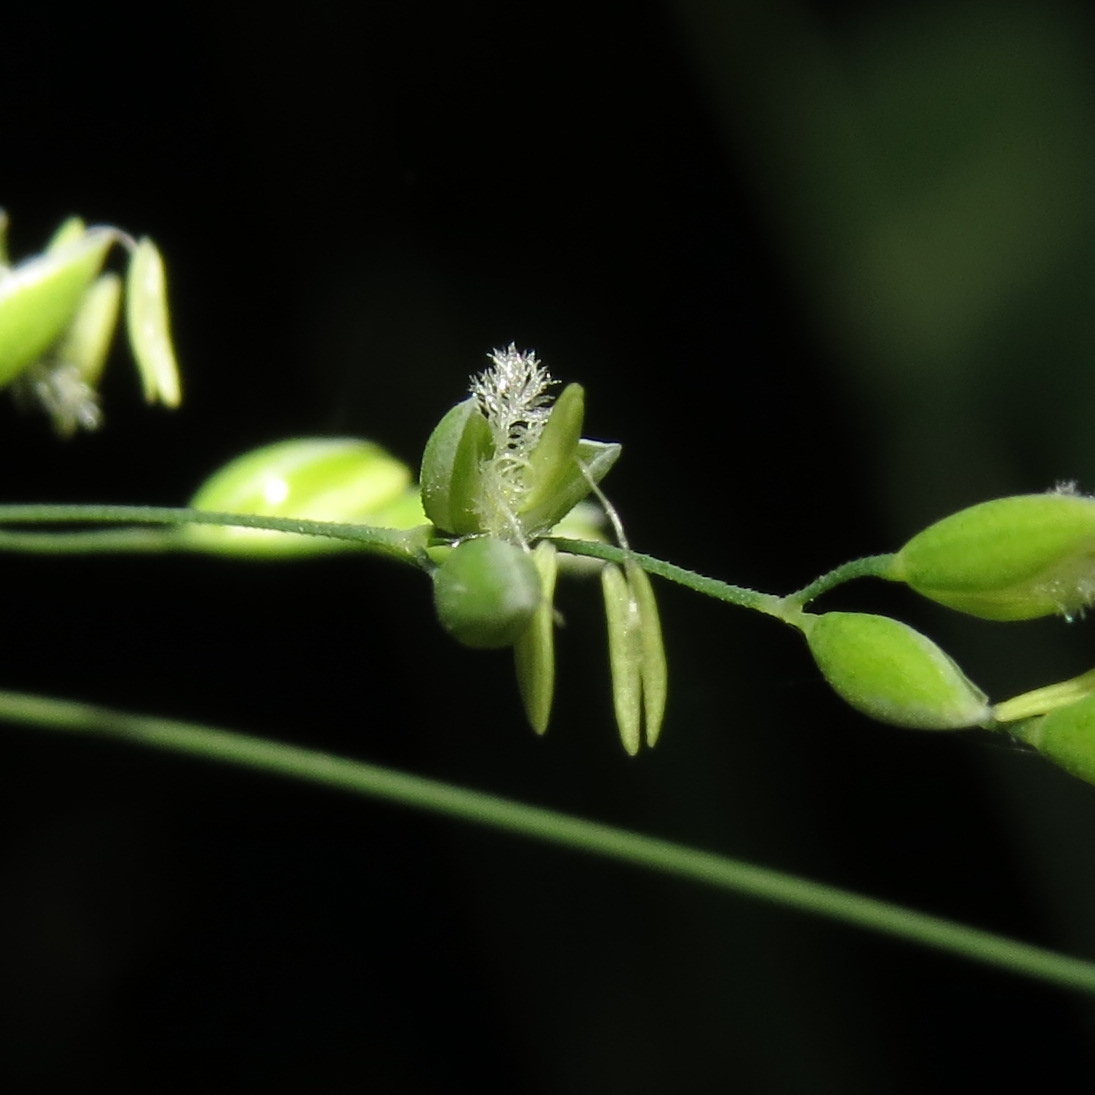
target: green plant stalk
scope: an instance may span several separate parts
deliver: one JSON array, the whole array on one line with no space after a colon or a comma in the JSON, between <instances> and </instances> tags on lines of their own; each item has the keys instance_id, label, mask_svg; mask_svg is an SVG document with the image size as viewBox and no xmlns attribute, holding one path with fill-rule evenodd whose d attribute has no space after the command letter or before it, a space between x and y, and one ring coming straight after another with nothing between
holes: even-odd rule
<instances>
[{"instance_id":1,"label":"green plant stalk","mask_svg":"<svg viewBox=\"0 0 1095 1095\"><path fill-rule=\"evenodd\" d=\"M108 505L0 505L0 526L16 524L88 524L169 525L204 524L253 528L341 539L358 543L364 548L428 570L434 566L425 552L430 526L399 530L362 525L254 515L228 514L179 508ZM101 530L52 533L3 530L0 534L0 550L36 552L155 551L190 548L186 542L162 532L157 535L133 535L143 530L115 530L112 534Z\"/></svg>"},{"instance_id":2,"label":"green plant stalk","mask_svg":"<svg viewBox=\"0 0 1095 1095\"><path fill-rule=\"evenodd\" d=\"M120 529L98 529L73 532L41 532L0 530L0 551L36 554L80 554L157 553L177 551L184 547L174 529L124 528Z\"/></svg>"},{"instance_id":3,"label":"green plant stalk","mask_svg":"<svg viewBox=\"0 0 1095 1095\"><path fill-rule=\"evenodd\" d=\"M651 556L598 542L574 540L563 537L550 537L561 552L596 558L623 565L630 559L647 572L684 586L700 594L786 620L787 615L783 598L710 578Z\"/></svg>"},{"instance_id":4,"label":"green plant stalk","mask_svg":"<svg viewBox=\"0 0 1095 1095\"><path fill-rule=\"evenodd\" d=\"M894 554L882 554L860 558L841 565L821 576L802 589L790 595L785 599L788 604L801 608L837 586L851 580L866 577L884 578L892 580L891 571Z\"/></svg>"},{"instance_id":5,"label":"green plant stalk","mask_svg":"<svg viewBox=\"0 0 1095 1095\"><path fill-rule=\"evenodd\" d=\"M430 540L431 526L398 530L361 525L253 515L227 514L179 508L108 505L27 505L0 505L0 526L55 524L183 525L198 524L244 527L335 538L355 542L363 548L429 571L434 567L424 548L449 541ZM804 604L839 584L860 577L885 577L892 555L871 556L840 566L793 595L782 597L713 579L645 554L602 543L550 537L561 551L623 564L629 559L648 572L716 599L781 619L792 626L799 626ZM87 530L46 533L0 527L0 551L37 553L156 552L190 549L190 545L170 531L141 529Z\"/></svg>"},{"instance_id":6,"label":"green plant stalk","mask_svg":"<svg viewBox=\"0 0 1095 1095\"><path fill-rule=\"evenodd\" d=\"M656 871L913 942L1073 990L1095 995L1095 964L896 905L679 844L382 767L193 723L131 714L98 706L12 692L0 692L0 720L45 729L89 734L328 786Z\"/></svg>"}]
</instances>

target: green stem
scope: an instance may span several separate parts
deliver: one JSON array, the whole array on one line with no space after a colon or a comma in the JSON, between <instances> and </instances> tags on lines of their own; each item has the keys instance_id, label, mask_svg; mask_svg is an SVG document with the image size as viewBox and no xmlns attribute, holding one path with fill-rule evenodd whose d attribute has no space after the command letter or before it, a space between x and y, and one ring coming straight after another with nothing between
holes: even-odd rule
<instances>
[{"instance_id":1,"label":"green stem","mask_svg":"<svg viewBox=\"0 0 1095 1095\"><path fill-rule=\"evenodd\" d=\"M864 577L888 578L894 557L893 553L865 557L848 562L821 576L802 589L788 596L785 602L800 608L837 586L848 581Z\"/></svg>"},{"instance_id":2,"label":"green stem","mask_svg":"<svg viewBox=\"0 0 1095 1095\"><path fill-rule=\"evenodd\" d=\"M54 730L93 734L332 787L645 868L904 939L1095 996L1095 964L868 897L674 843L452 785L322 753L192 723L134 715L96 706L19 693L0 692L0 720Z\"/></svg>"},{"instance_id":3,"label":"green stem","mask_svg":"<svg viewBox=\"0 0 1095 1095\"><path fill-rule=\"evenodd\" d=\"M425 569L433 567L424 549L431 526L399 530L362 525L277 517L219 513L177 508L107 505L51 505L0 505L0 525L24 524L107 524L183 526L193 524L244 527L347 540L374 551ZM170 548L187 549L193 546L176 536L170 539L163 533L142 537L135 534L140 530L120 530L113 533L116 539L112 542L108 533L89 531L49 534L5 530L0 535L0 550L18 550L39 552L142 551L161 551Z\"/></svg>"},{"instance_id":4,"label":"green stem","mask_svg":"<svg viewBox=\"0 0 1095 1095\"><path fill-rule=\"evenodd\" d=\"M290 518L220 513L174 508L109 505L0 505L0 526L16 524L144 524L177 526L196 524L245 527L348 540L379 553L429 571L433 565L425 552L431 526L405 530ZM707 596L766 614L798 627L804 604L842 582L865 576L886 577L892 555L870 556L838 567L790 597L781 597L713 579L656 558L603 543L556 537L552 540L565 552L621 563L631 559L647 571ZM46 533L0 529L0 551L21 551L41 553L83 553L117 551L155 552L196 547L174 534L128 529Z\"/></svg>"},{"instance_id":5,"label":"green stem","mask_svg":"<svg viewBox=\"0 0 1095 1095\"><path fill-rule=\"evenodd\" d=\"M561 551L572 554L591 557L622 564L631 559L648 572L684 586L698 593L785 620L787 615L783 598L713 579L645 554L629 551L607 544L590 541L576 540L555 536L552 540Z\"/></svg>"},{"instance_id":6,"label":"green stem","mask_svg":"<svg viewBox=\"0 0 1095 1095\"><path fill-rule=\"evenodd\" d=\"M148 553L175 551L185 546L173 530L124 528L73 532L26 532L0 529L0 551L40 554L84 554L137 552Z\"/></svg>"}]
</instances>

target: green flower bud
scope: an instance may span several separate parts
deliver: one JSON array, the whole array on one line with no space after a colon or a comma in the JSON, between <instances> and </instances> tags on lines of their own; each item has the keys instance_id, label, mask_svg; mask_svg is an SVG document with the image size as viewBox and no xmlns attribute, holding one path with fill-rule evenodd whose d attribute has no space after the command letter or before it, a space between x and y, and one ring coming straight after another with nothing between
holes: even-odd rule
<instances>
[{"instance_id":1,"label":"green flower bud","mask_svg":"<svg viewBox=\"0 0 1095 1095\"><path fill-rule=\"evenodd\" d=\"M943 605L989 620L1023 620L1059 613L1069 617L1095 600L1095 499L1059 492L1004 498L976 505L942 520L915 536L894 557L889 578L904 582L919 593Z\"/></svg>"},{"instance_id":2,"label":"green flower bud","mask_svg":"<svg viewBox=\"0 0 1095 1095\"><path fill-rule=\"evenodd\" d=\"M206 480L190 501L191 508L214 512L298 518L397 527L379 520L386 514L406 505L411 470L376 444L364 440L311 438L282 441L245 453L226 464ZM347 540L254 529L188 524L179 531L192 546L222 553L274 557L301 556L353 547ZM409 512L413 528L416 505Z\"/></svg>"},{"instance_id":3,"label":"green flower bud","mask_svg":"<svg viewBox=\"0 0 1095 1095\"><path fill-rule=\"evenodd\" d=\"M878 721L919 729L957 729L981 725L991 720L987 697L968 680L954 662L937 645L907 625L887 617L860 613L831 612L816 616L805 616L802 625L810 651L827 682L850 705Z\"/></svg>"},{"instance_id":4,"label":"green flower bud","mask_svg":"<svg viewBox=\"0 0 1095 1095\"><path fill-rule=\"evenodd\" d=\"M1072 705L1059 708L1046 715L1009 728L1013 734L1076 777L1095 784L1095 696L1090 696Z\"/></svg>"},{"instance_id":5,"label":"green flower bud","mask_svg":"<svg viewBox=\"0 0 1095 1095\"><path fill-rule=\"evenodd\" d=\"M461 644L475 648L498 648L513 645L528 627L543 600L541 576L530 553L510 543L492 538L481 537L458 544L433 574L435 606L439 620L447 632Z\"/></svg>"}]
</instances>

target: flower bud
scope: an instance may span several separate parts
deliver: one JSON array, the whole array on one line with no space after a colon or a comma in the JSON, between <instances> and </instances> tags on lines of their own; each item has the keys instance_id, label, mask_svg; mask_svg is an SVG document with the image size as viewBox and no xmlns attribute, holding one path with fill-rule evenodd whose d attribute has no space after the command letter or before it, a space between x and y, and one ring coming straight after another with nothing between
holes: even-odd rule
<instances>
[{"instance_id":1,"label":"flower bud","mask_svg":"<svg viewBox=\"0 0 1095 1095\"><path fill-rule=\"evenodd\" d=\"M986 696L969 681L953 661L937 645L907 625L884 616L858 613L831 612L804 618L803 628L812 656L829 684L851 706L879 721L917 729L955 729L977 726L991 719Z\"/></svg>"},{"instance_id":2,"label":"flower bud","mask_svg":"<svg viewBox=\"0 0 1095 1095\"><path fill-rule=\"evenodd\" d=\"M475 648L498 648L513 645L530 624L543 599L541 576L529 552L502 540L482 537L458 543L433 574L435 606L439 620L446 631L461 644Z\"/></svg>"},{"instance_id":3,"label":"flower bud","mask_svg":"<svg viewBox=\"0 0 1095 1095\"><path fill-rule=\"evenodd\" d=\"M1059 613L1069 617L1095 600L1095 499L1058 492L1005 498L973 506L937 522L910 540L894 557L889 578L902 581L922 595L948 607L986 619L1004 621L1029 619Z\"/></svg>"},{"instance_id":4,"label":"flower bud","mask_svg":"<svg viewBox=\"0 0 1095 1095\"><path fill-rule=\"evenodd\" d=\"M1074 704L1056 709L1046 715L1009 728L1016 736L1073 775L1090 783L1095 783L1095 696L1090 696Z\"/></svg>"},{"instance_id":5,"label":"flower bud","mask_svg":"<svg viewBox=\"0 0 1095 1095\"><path fill-rule=\"evenodd\" d=\"M374 523L394 528L380 520L404 500L411 477L410 469L373 442L344 438L304 438L279 442L255 449L232 460L210 476L191 499L191 508L216 512L346 522ZM205 525L187 525L183 534L193 546L228 554L279 557L309 555L353 546L344 540L256 529Z\"/></svg>"}]
</instances>

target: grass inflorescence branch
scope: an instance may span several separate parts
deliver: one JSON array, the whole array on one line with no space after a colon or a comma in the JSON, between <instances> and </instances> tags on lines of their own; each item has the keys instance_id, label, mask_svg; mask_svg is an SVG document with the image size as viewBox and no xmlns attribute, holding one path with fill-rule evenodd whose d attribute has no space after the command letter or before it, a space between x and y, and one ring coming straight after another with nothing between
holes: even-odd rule
<instances>
[{"instance_id":1,"label":"grass inflorescence branch","mask_svg":"<svg viewBox=\"0 0 1095 1095\"><path fill-rule=\"evenodd\" d=\"M1069 989L1095 995L1095 964L897 905L680 844L391 769L195 723L128 713L93 705L6 691L0 693L0 720L55 731L93 735L326 786L643 868L895 937Z\"/></svg>"},{"instance_id":2,"label":"grass inflorescence branch","mask_svg":"<svg viewBox=\"0 0 1095 1095\"><path fill-rule=\"evenodd\" d=\"M46 505L0 505L0 550L33 552L156 551L189 548L187 542L177 536L135 536L130 529L108 531L83 529L52 533L11 529L11 525L154 525L167 526L206 525L249 528L331 538L352 542L365 549L426 569L431 565L425 551L430 526L401 530L362 525L290 518L209 512L182 508L109 505Z\"/></svg>"}]
</instances>

